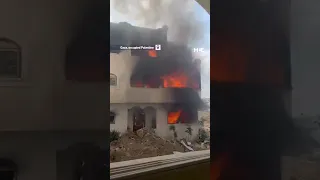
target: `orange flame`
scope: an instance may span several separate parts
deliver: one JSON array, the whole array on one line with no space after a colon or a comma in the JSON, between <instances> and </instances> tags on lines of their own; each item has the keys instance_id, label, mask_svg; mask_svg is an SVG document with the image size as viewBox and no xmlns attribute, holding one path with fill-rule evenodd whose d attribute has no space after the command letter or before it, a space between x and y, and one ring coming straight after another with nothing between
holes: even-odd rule
<instances>
[{"instance_id":1,"label":"orange flame","mask_svg":"<svg viewBox=\"0 0 320 180\"><path fill-rule=\"evenodd\" d=\"M150 50L149 49L148 54L150 57L155 57L153 58L157 57L157 52L154 50Z\"/></svg>"},{"instance_id":2,"label":"orange flame","mask_svg":"<svg viewBox=\"0 0 320 180\"><path fill-rule=\"evenodd\" d=\"M136 87L144 87L144 84L143 83L139 81L140 82L137 82L133 85Z\"/></svg>"},{"instance_id":3,"label":"orange flame","mask_svg":"<svg viewBox=\"0 0 320 180\"><path fill-rule=\"evenodd\" d=\"M161 77L163 80L163 87L168 88L168 87L175 88L182 88L187 87L188 79L188 77L183 73L176 72L176 73L170 75L166 75Z\"/></svg>"},{"instance_id":4,"label":"orange flame","mask_svg":"<svg viewBox=\"0 0 320 180\"><path fill-rule=\"evenodd\" d=\"M182 111L180 109L179 111L173 112L169 112L168 114L168 118L167 121L168 119L168 124L176 124L177 123Z\"/></svg>"}]
</instances>

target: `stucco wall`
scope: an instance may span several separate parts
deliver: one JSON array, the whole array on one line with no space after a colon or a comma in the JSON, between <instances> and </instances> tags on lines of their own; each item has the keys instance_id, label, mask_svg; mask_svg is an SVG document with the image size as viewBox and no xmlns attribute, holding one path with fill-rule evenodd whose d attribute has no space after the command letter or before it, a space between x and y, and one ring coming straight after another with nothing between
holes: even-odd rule
<instances>
[{"instance_id":1,"label":"stucco wall","mask_svg":"<svg viewBox=\"0 0 320 180\"><path fill-rule=\"evenodd\" d=\"M83 133L85 132L77 133L48 133L18 132L13 133L1 133L0 140L0 158L10 158L17 164L18 168L18 180L44 180L42 179L51 180L56 180L57 176L56 157L56 151L65 149L74 144L80 142L94 142L102 148L106 148L107 143L106 143L104 135L100 133Z\"/></svg>"},{"instance_id":2,"label":"stucco wall","mask_svg":"<svg viewBox=\"0 0 320 180\"><path fill-rule=\"evenodd\" d=\"M112 111L116 113L114 124L110 124L110 130L115 130L121 132L121 133L126 132L128 124L128 106L125 104L110 104L110 111Z\"/></svg>"},{"instance_id":3,"label":"stucco wall","mask_svg":"<svg viewBox=\"0 0 320 180\"><path fill-rule=\"evenodd\" d=\"M137 60L137 57L131 56L131 51L124 51L118 54L114 53L110 53L110 73L114 74L118 77L118 82L117 86L110 86L110 103L159 103L172 102L171 92L170 89L160 88L144 88L130 87L130 79L131 73Z\"/></svg>"},{"instance_id":4,"label":"stucco wall","mask_svg":"<svg viewBox=\"0 0 320 180\"><path fill-rule=\"evenodd\" d=\"M168 113L163 107L161 104L110 104L110 110L115 112L116 114L115 120L115 124L110 124L110 130L116 130L122 133L126 132L128 126L131 130L133 125L132 122L128 116L128 109L130 109L133 107L137 106L143 109L147 107L153 107L156 111L156 128L155 130L156 134L162 137L168 138L172 138L173 137L173 133L169 128L171 125L167 123L167 117ZM196 138L200 125L197 123L193 124L174 124L179 139L180 138L186 138L187 136L186 132L185 132L187 127L189 126L193 129L193 133L192 138ZM146 127L148 123L151 124L149 123L151 122L146 122Z\"/></svg>"},{"instance_id":5,"label":"stucco wall","mask_svg":"<svg viewBox=\"0 0 320 180\"><path fill-rule=\"evenodd\" d=\"M67 45L74 36L76 28L82 17L90 0L81 0L77 1L73 0L44 0L40 2L35 0L28 1L18 0L4 0L0 2L0 37L4 37L9 38L17 42L22 48L22 81L0 81L0 113L1 117L0 126L0 130L34 130L57 129L106 129L108 111L103 108L108 106L108 94L105 93L108 87L107 83L93 84L73 83L65 81L64 72L65 53Z\"/></svg>"}]
</instances>

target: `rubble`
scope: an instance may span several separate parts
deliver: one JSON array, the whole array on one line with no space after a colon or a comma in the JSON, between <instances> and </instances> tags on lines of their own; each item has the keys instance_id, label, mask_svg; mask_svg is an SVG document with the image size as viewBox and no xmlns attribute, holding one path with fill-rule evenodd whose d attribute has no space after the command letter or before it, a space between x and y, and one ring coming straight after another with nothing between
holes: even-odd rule
<instances>
[{"instance_id":1,"label":"rubble","mask_svg":"<svg viewBox=\"0 0 320 180\"><path fill-rule=\"evenodd\" d=\"M203 125L203 129L208 132L210 132L210 111L198 111L199 120L202 124Z\"/></svg>"},{"instance_id":2,"label":"rubble","mask_svg":"<svg viewBox=\"0 0 320 180\"><path fill-rule=\"evenodd\" d=\"M205 147L203 149L200 144L193 143L192 142L190 146L186 145L187 143L186 141L185 145L191 148L184 147L179 141L171 140L167 140L162 138L158 136L153 132L149 130L145 129L141 129L136 132L128 132L124 134L117 140L110 142L110 163L115 162L130 160L151 157L173 154L177 152L181 152L182 153L187 151L200 150L209 149ZM193 150L186 150L191 149Z\"/></svg>"}]
</instances>

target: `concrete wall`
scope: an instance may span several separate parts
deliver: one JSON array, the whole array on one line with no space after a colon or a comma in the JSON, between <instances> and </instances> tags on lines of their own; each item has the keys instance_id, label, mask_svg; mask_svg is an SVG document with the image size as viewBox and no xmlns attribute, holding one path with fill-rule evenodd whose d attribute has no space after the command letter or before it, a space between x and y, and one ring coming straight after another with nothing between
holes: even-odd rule
<instances>
[{"instance_id":1,"label":"concrete wall","mask_svg":"<svg viewBox=\"0 0 320 180\"><path fill-rule=\"evenodd\" d=\"M86 133L82 132L78 133L49 133L17 132L12 133L1 133L0 140L0 158L10 158L17 164L18 168L18 180L57 180L57 169L60 168L56 166L56 152L59 150L63 150L79 142L94 142L102 148L106 148L107 143L106 143L105 139L101 133Z\"/></svg>"},{"instance_id":2,"label":"concrete wall","mask_svg":"<svg viewBox=\"0 0 320 180\"><path fill-rule=\"evenodd\" d=\"M132 129L133 125L132 121L129 116L130 116L130 112L128 115L128 109L130 109L133 107L137 106L143 109L147 107L151 107L155 108L156 112L156 126L155 133L160 136L163 137L167 138L171 138L173 137L173 133L169 128L171 125L167 123L167 118L168 112L163 108L161 104L110 104L110 110L115 112L117 115L115 118L115 124L110 124L110 130L116 130L122 133L126 132L127 128L128 127ZM194 124L174 124L179 139L180 138L186 138L187 136L186 132L185 132L187 127L190 126L193 130L193 134L191 138L195 138L197 135L198 131L200 127L200 124L196 123ZM146 126L148 126L147 124L151 122L146 122Z\"/></svg>"},{"instance_id":3,"label":"concrete wall","mask_svg":"<svg viewBox=\"0 0 320 180\"><path fill-rule=\"evenodd\" d=\"M110 103L161 103L172 102L171 93L169 89L159 88L144 88L130 87L130 79L131 73L137 60L137 57L131 56L131 51L124 51L118 54L114 53L110 53L110 73L115 74L118 80L118 86L110 86Z\"/></svg>"},{"instance_id":4,"label":"concrete wall","mask_svg":"<svg viewBox=\"0 0 320 180\"><path fill-rule=\"evenodd\" d=\"M121 133L126 132L128 124L128 108L127 104L110 104L110 111L112 111L116 113L114 124L110 124L110 130L115 130L121 132Z\"/></svg>"},{"instance_id":5,"label":"concrete wall","mask_svg":"<svg viewBox=\"0 0 320 180\"><path fill-rule=\"evenodd\" d=\"M0 130L35 130L58 129L106 129L107 110L103 108L108 106L108 96L105 92L108 87L106 83L96 84L89 84L66 82L64 75L64 64L67 45L73 37L76 26L81 20L84 11L90 1L88 0L45 0L40 2L35 0L28 1L18 0L3 0L0 4L0 37L4 37L9 38L17 42L22 48L22 81L0 81L0 113L1 117L0 126Z\"/></svg>"}]
</instances>

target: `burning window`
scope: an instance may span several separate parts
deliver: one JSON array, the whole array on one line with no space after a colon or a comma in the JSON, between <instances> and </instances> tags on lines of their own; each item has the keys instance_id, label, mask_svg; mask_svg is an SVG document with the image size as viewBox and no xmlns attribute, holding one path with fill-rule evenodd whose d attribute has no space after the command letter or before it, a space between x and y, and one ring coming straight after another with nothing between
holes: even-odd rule
<instances>
[{"instance_id":1,"label":"burning window","mask_svg":"<svg viewBox=\"0 0 320 180\"><path fill-rule=\"evenodd\" d=\"M148 59L141 59L138 63L137 67L134 72L131 78L131 87L160 88L158 87L169 88L191 88L196 90L200 90L201 81L200 72L198 68L194 64L186 65L186 67L181 67L180 63L174 63L168 66L167 64L171 64L169 60L158 59L154 58ZM169 61L166 63L160 62L162 61Z\"/></svg>"},{"instance_id":2,"label":"burning window","mask_svg":"<svg viewBox=\"0 0 320 180\"><path fill-rule=\"evenodd\" d=\"M111 111L110 114L110 124L115 124L115 113Z\"/></svg>"},{"instance_id":3,"label":"burning window","mask_svg":"<svg viewBox=\"0 0 320 180\"><path fill-rule=\"evenodd\" d=\"M198 121L198 117L197 110L191 110L187 108L175 108L175 109L168 112L167 123L170 124L187 123L187 124L196 122Z\"/></svg>"},{"instance_id":4,"label":"burning window","mask_svg":"<svg viewBox=\"0 0 320 180\"><path fill-rule=\"evenodd\" d=\"M163 87L166 88L188 88L199 89L200 87L200 83L193 78L194 77L189 76L185 73L182 71L178 71L162 76L161 78L163 81Z\"/></svg>"},{"instance_id":5,"label":"burning window","mask_svg":"<svg viewBox=\"0 0 320 180\"><path fill-rule=\"evenodd\" d=\"M19 45L13 41L9 39L4 38L0 38L0 78L21 78L21 49Z\"/></svg>"},{"instance_id":6,"label":"burning window","mask_svg":"<svg viewBox=\"0 0 320 180\"><path fill-rule=\"evenodd\" d=\"M136 78L132 78L131 80L131 84L130 82L131 87L136 87L153 88L157 88L162 87L161 84L161 80L158 76L158 78L148 74L147 74L143 76L135 79ZM139 80L136 80L137 79Z\"/></svg>"},{"instance_id":7,"label":"burning window","mask_svg":"<svg viewBox=\"0 0 320 180\"><path fill-rule=\"evenodd\" d=\"M110 86L117 86L117 76L111 73L110 74Z\"/></svg>"}]
</instances>

